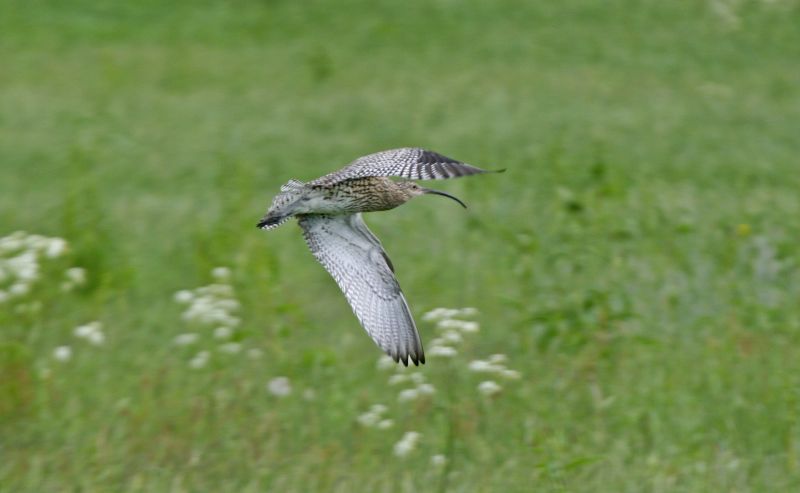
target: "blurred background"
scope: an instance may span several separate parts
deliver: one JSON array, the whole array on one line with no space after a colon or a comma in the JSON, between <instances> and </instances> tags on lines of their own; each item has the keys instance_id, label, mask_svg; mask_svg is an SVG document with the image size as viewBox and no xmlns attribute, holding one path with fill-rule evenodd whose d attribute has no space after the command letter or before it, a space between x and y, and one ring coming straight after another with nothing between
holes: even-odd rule
<instances>
[{"instance_id":1,"label":"blurred background","mask_svg":"<svg viewBox=\"0 0 800 493\"><path fill-rule=\"evenodd\" d=\"M798 231L800 208L800 4L795 0L632 1L339 1L70 2L1 0L0 19L0 492L75 491L788 491L800 483L800 289ZM431 355L424 367L406 371L387 366L328 275L314 260L292 222L266 234L254 226L287 179L311 180L368 153L404 145L425 147L483 168L507 168L507 173L436 183L470 204L467 211L443 199L424 196L392 212L365 216L391 257Z\"/></svg>"}]
</instances>

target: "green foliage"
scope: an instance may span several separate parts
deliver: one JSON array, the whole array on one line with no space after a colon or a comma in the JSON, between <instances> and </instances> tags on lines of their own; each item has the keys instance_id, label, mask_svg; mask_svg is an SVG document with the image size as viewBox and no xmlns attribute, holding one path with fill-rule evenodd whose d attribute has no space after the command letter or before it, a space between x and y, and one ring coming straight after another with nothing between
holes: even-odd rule
<instances>
[{"instance_id":1,"label":"green foliage","mask_svg":"<svg viewBox=\"0 0 800 493\"><path fill-rule=\"evenodd\" d=\"M222 2L2 1L0 14L0 237L17 230L65 238L69 254L42 271L43 281L22 300L0 304L0 491L794 491L800 484L800 250L798 246L800 122L800 8L795 0L488 2L292 2L237 0ZM311 256L292 224L264 234L254 227L278 187L290 178L313 179L371 151L416 144L503 173L436 184L466 201L469 211L433 197L422 197L395 211L366 218L389 252L415 315L438 306L477 306L482 329L450 364L432 358L422 371L434 382L449 382L431 402L400 407L395 428L379 431L360 428L356 417L375 402L397 405L397 392L374 367L379 352L359 327L333 282ZM242 322L231 341L243 345L239 354L221 352L210 328L188 326L172 296L176 291L208 284L216 266L230 267ZM523 377L493 401L480 398L465 363L500 352ZM189 367L200 346L175 346L176 335L197 331L212 354L203 368ZM95 346L72 335L76 325L101 320L106 343ZM422 432L416 451L401 460L391 450L406 428ZM72 265L87 269L86 284L63 292L63 271ZM264 389L271 377L288 375L294 392L281 400ZM72 346L68 362L53 358L55 347ZM444 470L429 464L434 453L449 457ZM430 324L419 322L424 343L436 336Z\"/></svg>"}]
</instances>

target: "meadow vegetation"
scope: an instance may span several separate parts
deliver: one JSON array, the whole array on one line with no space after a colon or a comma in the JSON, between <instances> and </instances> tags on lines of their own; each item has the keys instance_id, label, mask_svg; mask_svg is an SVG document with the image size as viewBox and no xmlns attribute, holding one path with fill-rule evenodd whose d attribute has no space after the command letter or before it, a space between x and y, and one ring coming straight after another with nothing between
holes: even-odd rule
<instances>
[{"instance_id":1,"label":"meadow vegetation","mask_svg":"<svg viewBox=\"0 0 800 493\"><path fill-rule=\"evenodd\" d=\"M794 491L800 486L800 28L800 4L795 0L587 1L263 1L141 2L0 0L0 442L0 492L524 491ZM439 197L421 197L390 213L369 214L365 219L387 247L431 357L421 369L389 369L327 274L314 260L293 223L266 233L254 227L274 194L289 178L311 180L369 152L400 146L423 146L484 168L507 168L507 173L436 183L471 206L467 211Z\"/></svg>"}]
</instances>

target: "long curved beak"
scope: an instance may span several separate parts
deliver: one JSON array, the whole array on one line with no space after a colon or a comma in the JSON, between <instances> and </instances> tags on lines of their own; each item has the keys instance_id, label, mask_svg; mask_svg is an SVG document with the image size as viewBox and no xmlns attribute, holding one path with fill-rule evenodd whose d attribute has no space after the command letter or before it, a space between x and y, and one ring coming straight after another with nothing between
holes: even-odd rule
<instances>
[{"instance_id":1,"label":"long curved beak","mask_svg":"<svg viewBox=\"0 0 800 493\"><path fill-rule=\"evenodd\" d=\"M456 197L450 194L440 191L426 188L422 188L423 192L429 194L433 194L442 196L447 197L459 203L462 207L467 208L466 204Z\"/></svg>"}]
</instances>

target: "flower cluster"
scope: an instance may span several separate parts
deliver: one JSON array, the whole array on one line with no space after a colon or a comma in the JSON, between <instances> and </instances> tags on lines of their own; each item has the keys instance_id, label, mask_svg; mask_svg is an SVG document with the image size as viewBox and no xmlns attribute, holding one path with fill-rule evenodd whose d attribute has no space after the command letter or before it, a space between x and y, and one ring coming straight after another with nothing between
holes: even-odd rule
<instances>
[{"instance_id":1,"label":"flower cluster","mask_svg":"<svg viewBox=\"0 0 800 493\"><path fill-rule=\"evenodd\" d=\"M437 380L437 369L447 367L456 372L451 375L463 375L467 373L458 368L462 364L456 357L471 334L479 333L480 323L469 319L478 313L474 308L453 309L437 308L423 315L422 320L435 324L437 335L430 343L426 353L433 360L439 358L439 362L423 369L408 368L398 365L389 356L381 356L377 363L377 369L392 371L387 380L390 387L400 387L396 398L400 404L408 403L422 399L434 399L437 393L436 387L428 381L427 375L444 388L451 384ZM507 367L507 357L502 354L494 354L485 359L476 359L465 365L469 372L507 380L520 379L520 373ZM393 426L394 420L387 417L388 407L382 404L374 404L365 412L357 417L357 422L367 428L385 429ZM415 431L407 431L394 446L395 455L402 458L411 454L422 435ZM477 384L477 393L482 396L492 396L502 392L502 387L493 380L486 380ZM431 466L440 468L447 464L447 456L440 454L436 454L431 457ZM440 399L448 399L449 394L445 393ZM432 409L423 405L420 409Z\"/></svg>"},{"instance_id":2,"label":"flower cluster","mask_svg":"<svg viewBox=\"0 0 800 493\"><path fill-rule=\"evenodd\" d=\"M366 412L360 415L357 420L362 426L381 429L385 429L390 428L394 424L393 420L384 418L383 416L387 410L387 406L380 404L375 404Z\"/></svg>"},{"instance_id":3,"label":"flower cluster","mask_svg":"<svg viewBox=\"0 0 800 493\"><path fill-rule=\"evenodd\" d=\"M415 448L418 441L420 437L420 433L413 431L407 431L403 436L394 446L394 454L399 457L404 457L410 454Z\"/></svg>"},{"instance_id":4,"label":"flower cluster","mask_svg":"<svg viewBox=\"0 0 800 493\"><path fill-rule=\"evenodd\" d=\"M178 303L186 306L181 318L191 326L210 329L213 337L221 342L217 349L222 353L233 354L241 352L243 348L241 342L229 340L235 336L236 328L240 325L240 320L235 314L240 306L230 282L231 272L227 267L218 267L210 271L215 283L190 290L182 290L175 293L174 300ZM188 332L177 335L172 341L176 346L190 346L200 341L200 335L196 332ZM190 368L199 369L205 367L211 358L211 352L206 349L195 354L189 362ZM260 351L256 349L250 349L247 354L252 358L260 357Z\"/></svg>"},{"instance_id":5,"label":"flower cluster","mask_svg":"<svg viewBox=\"0 0 800 493\"><path fill-rule=\"evenodd\" d=\"M468 367L470 371L477 373L482 373L504 378L510 380L515 380L520 378L520 373L515 370L508 369L505 365L507 358L504 354L493 354L486 360L474 360L469 363ZM495 395L501 391L502 387L493 380L487 380L482 382L478 385L478 389L481 394L488 396Z\"/></svg>"},{"instance_id":6,"label":"flower cluster","mask_svg":"<svg viewBox=\"0 0 800 493\"><path fill-rule=\"evenodd\" d=\"M98 321L94 321L78 326L73 329L73 334L76 338L85 340L90 344L96 346L102 345L105 341L105 335L102 329L102 324ZM72 357L73 353L72 347L68 345L57 346L53 351L53 358L58 361L63 362L69 361Z\"/></svg>"},{"instance_id":7,"label":"flower cluster","mask_svg":"<svg viewBox=\"0 0 800 493\"><path fill-rule=\"evenodd\" d=\"M49 237L17 231L0 239L0 303L24 297L41 279L41 263L43 259L55 259L64 255L69 247L64 239L56 237ZM85 270L78 268L70 268L65 274L71 288L85 283Z\"/></svg>"},{"instance_id":8,"label":"flower cluster","mask_svg":"<svg viewBox=\"0 0 800 493\"><path fill-rule=\"evenodd\" d=\"M228 283L230 275L229 269L220 266L211 271L216 283L190 290L182 290L175 293L175 301L188 306L182 315L183 320L189 323L201 325L217 325L224 328L226 334L230 334L234 328L239 325L240 321L234 314L240 306L234 295L233 287Z\"/></svg>"},{"instance_id":9,"label":"flower cluster","mask_svg":"<svg viewBox=\"0 0 800 493\"><path fill-rule=\"evenodd\" d=\"M464 318L475 315L478 311L473 308L454 309L438 308L427 313L423 316L423 320L432 322L436 322L436 327L439 332L439 336L431 341L430 348L426 353L432 357L439 357L450 358L455 357L458 353L456 346L462 343L466 334L478 332L480 326L477 322L455 318L460 317Z\"/></svg>"},{"instance_id":10,"label":"flower cluster","mask_svg":"<svg viewBox=\"0 0 800 493\"><path fill-rule=\"evenodd\" d=\"M279 376L272 379L268 382L267 387L267 391L271 394L277 397L285 397L291 394L292 390L290 381L287 377L283 376Z\"/></svg>"},{"instance_id":11,"label":"flower cluster","mask_svg":"<svg viewBox=\"0 0 800 493\"><path fill-rule=\"evenodd\" d=\"M105 336L102 330L102 325L99 321L94 321L89 323L76 327L73 332L76 337L87 340L90 343L94 345L102 345L105 340Z\"/></svg>"},{"instance_id":12,"label":"flower cluster","mask_svg":"<svg viewBox=\"0 0 800 493\"><path fill-rule=\"evenodd\" d=\"M406 384L409 383L413 386L401 390L398 395L398 401L403 402L415 400L422 396L429 396L434 394L436 389L433 385L427 382L424 374L420 372L402 372L391 376L388 381L390 385Z\"/></svg>"}]
</instances>

